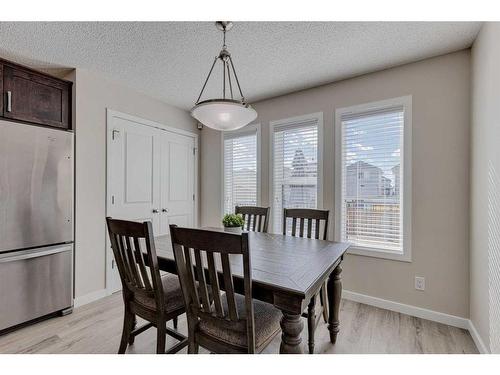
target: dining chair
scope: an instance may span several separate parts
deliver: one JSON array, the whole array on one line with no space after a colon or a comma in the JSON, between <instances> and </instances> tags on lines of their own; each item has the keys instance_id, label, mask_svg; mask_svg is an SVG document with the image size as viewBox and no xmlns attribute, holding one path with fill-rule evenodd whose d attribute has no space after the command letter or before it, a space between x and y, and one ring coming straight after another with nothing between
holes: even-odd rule
<instances>
[{"instance_id":1,"label":"dining chair","mask_svg":"<svg viewBox=\"0 0 500 375\"><path fill-rule=\"evenodd\" d=\"M251 266L248 242L248 232L240 234L178 227L170 224L171 239L180 282L184 297L188 322L188 354L198 353L199 345L214 353L258 353L264 349L280 330L281 312L272 305L252 299L252 283ZM235 294L232 265L243 273L244 295ZM213 304L209 297L208 284L213 296Z\"/></svg>"},{"instance_id":2,"label":"dining chair","mask_svg":"<svg viewBox=\"0 0 500 375\"><path fill-rule=\"evenodd\" d=\"M235 206L235 214L242 214L245 223L244 227L246 226L247 231L253 230L251 231L263 232L267 233L268 228L269 216L270 207L243 206Z\"/></svg>"},{"instance_id":3,"label":"dining chair","mask_svg":"<svg viewBox=\"0 0 500 375\"><path fill-rule=\"evenodd\" d=\"M326 241L327 237L329 210L307 209L286 209L285 207L283 217L283 235L288 235L287 224L288 219L292 218L291 231L291 235L294 236L312 238L313 234L315 239L321 239ZM326 284L323 284L318 293L313 296L309 302L307 311L301 315L307 318L308 324L308 339L309 353L314 354L314 337L315 329L317 325L315 309L317 296L319 293L322 310L322 315L326 324L328 321L328 310L327 289ZM323 230L321 234L322 221L323 223ZM299 227L297 232L297 223ZM305 232L307 227L307 232Z\"/></svg>"},{"instance_id":4,"label":"dining chair","mask_svg":"<svg viewBox=\"0 0 500 375\"><path fill-rule=\"evenodd\" d=\"M133 344L135 336L154 326L157 330L157 353L164 354L167 334L180 341L166 352L175 353L187 345L187 337L166 326L169 320L173 320L174 329L177 329L177 317L185 312L184 302L180 285L177 276L172 274L161 276L157 258L151 221L140 223L131 221L117 220L107 217L106 220L112 249L119 273L122 285L122 292L125 308L122 336L118 353L123 354L129 344ZM135 329L136 315L149 322L144 325Z\"/></svg>"}]
</instances>

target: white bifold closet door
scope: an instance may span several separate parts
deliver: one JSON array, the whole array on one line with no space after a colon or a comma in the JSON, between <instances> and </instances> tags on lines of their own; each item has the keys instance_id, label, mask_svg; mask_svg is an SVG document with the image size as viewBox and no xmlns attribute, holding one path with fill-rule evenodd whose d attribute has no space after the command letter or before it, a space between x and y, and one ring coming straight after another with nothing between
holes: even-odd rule
<instances>
[{"instance_id":1,"label":"white bifold closet door","mask_svg":"<svg viewBox=\"0 0 500 375\"><path fill-rule=\"evenodd\" d=\"M108 116L108 153L107 170L108 175L107 198L107 215L117 219L152 222L155 236L168 235L170 223L182 226L194 226L194 214L195 158L194 154L195 138L146 125L138 119L114 114ZM117 284L110 289L115 290L120 289L116 266L112 260L112 253L108 243L108 259L111 259L108 267L114 275L106 280L112 285Z\"/></svg>"}]
</instances>

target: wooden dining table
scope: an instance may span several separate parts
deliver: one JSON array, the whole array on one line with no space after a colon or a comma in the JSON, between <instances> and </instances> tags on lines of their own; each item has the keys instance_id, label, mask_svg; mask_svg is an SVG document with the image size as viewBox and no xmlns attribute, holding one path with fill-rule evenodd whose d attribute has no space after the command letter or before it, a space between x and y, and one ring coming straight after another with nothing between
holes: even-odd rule
<instances>
[{"instance_id":1,"label":"wooden dining table","mask_svg":"<svg viewBox=\"0 0 500 375\"><path fill-rule=\"evenodd\" d=\"M343 256L349 247L348 243L335 242L274 234L254 232L248 232L252 277L252 298L272 304L282 312L281 326L282 330L280 353L303 353L301 334L304 327L301 315L307 307L311 298L318 293L322 285L327 281L328 307L329 314L328 327L331 343L335 344L339 329L339 312L342 287L341 278ZM155 245L160 269L173 274L177 273L170 237L166 236L155 237ZM233 274L234 289L238 293L244 294L243 281L243 273L241 257L232 257L230 261ZM223 230L216 228L202 228L213 230Z\"/></svg>"}]
</instances>

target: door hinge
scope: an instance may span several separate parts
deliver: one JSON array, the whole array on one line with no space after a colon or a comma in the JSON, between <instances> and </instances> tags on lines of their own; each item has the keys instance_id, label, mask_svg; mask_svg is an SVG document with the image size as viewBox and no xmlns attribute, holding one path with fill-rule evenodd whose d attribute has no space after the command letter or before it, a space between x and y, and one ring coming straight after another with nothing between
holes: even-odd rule
<instances>
[{"instance_id":1,"label":"door hinge","mask_svg":"<svg viewBox=\"0 0 500 375\"><path fill-rule=\"evenodd\" d=\"M112 140L115 140L115 135L120 133L120 131L116 129L113 129L112 132Z\"/></svg>"},{"instance_id":2,"label":"door hinge","mask_svg":"<svg viewBox=\"0 0 500 375\"><path fill-rule=\"evenodd\" d=\"M115 261L116 260L112 259L112 269L116 268L115 267Z\"/></svg>"},{"instance_id":3,"label":"door hinge","mask_svg":"<svg viewBox=\"0 0 500 375\"><path fill-rule=\"evenodd\" d=\"M193 194L193 197L192 195L193 198L193 202L195 199L195 194Z\"/></svg>"},{"instance_id":4,"label":"door hinge","mask_svg":"<svg viewBox=\"0 0 500 375\"><path fill-rule=\"evenodd\" d=\"M114 206L115 202L115 198L113 194L111 197L111 204L113 204Z\"/></svg>"},{"instance_id":5,"label":"door hinge","mask_svg":"<svg viewBox=\"0 0 500 375\"><path fill-rule=\"evenodd\" d=\"M196 148L193 148L193 154L194 156L196 152Z\"/></svg>"}]
</instances>

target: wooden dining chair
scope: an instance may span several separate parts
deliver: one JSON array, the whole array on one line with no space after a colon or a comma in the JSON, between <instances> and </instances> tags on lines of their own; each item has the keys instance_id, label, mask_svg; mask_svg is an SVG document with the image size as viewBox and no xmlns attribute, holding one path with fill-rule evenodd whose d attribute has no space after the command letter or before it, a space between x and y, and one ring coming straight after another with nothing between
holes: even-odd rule
<instances>
[{"instance_id":1,"label":"wooden dining chair","mask_svg":"<svg viewBox=\"0 0 500 375\"><path fill-rule=\"evenodd\" d=\"M281 312L272 305L252 299L252 277L247 233L240 234L178 227L170 224L172 245L180 282L185 300L189 337L188 353L198 353L199 345L214 353L260 353L280 330ZM238 269L243 271L244 295L236 294L233 279L232 262L238 262ZM213 298L213 304L209 299L209 284Z\"/></svg>"},{"instance_id":2,"label":"wooden dining chair","mask_svg":"<svg viewBox=\"0 0 500 375\"><path fill-rule=\"evenodd\" d=\"M235 214L241 214L245 222L244 227L247 231L265 232L266 234L268 229L269 215L270 207L243 206L235 206Z\"/></svg>"},{"instance_id":3,"label":"wooden dining chair","mask_svg":"<svg viewBox=\"0 0 500 375\"><path fill-rule=\"evenodd\" d=\"M113 219L107 216L107 225L112 248L122 284L122 291L125 308L122 336L118 353L123 354L129 344L133 344L135 336L154 326L157 330L157 353L165 354L166 334L180 341L166 353L175 353L187 345L187 337L166 326L169 320L173 320L174 328L177 329L177 317L185 312L184 302L180 285L177 276L172 274L161 276L156 253L151 221L142 223ZM149 322L139 328L135 328L136 315Z\"/></svg>"},{"instance_id":4,"label":"wooden dining chair","mask_svg":"<svg viewBox=\"0 0 500 375\"><path fill-rule=\"evenodd\" d=\"M328 210L309 209L284 209L283 220L283 235L288 235L287 224L288 219L292 218L291 231L291 235L294 236L312 238L313 234L315 239L327 240L327 236L329 212ZM328 311L327 288L325 283L317 294L312 297L308 305L307 311L301 315L307 318L308 324L308 339L309 353L314 354L314 333L317 325L315 309L317 296L319 293L322 310L322 315L326 324L328 321ZM323 222L323 232L320 231ZM297 223L299 227L297 232Z\"/></svg>"}]
</instances>

